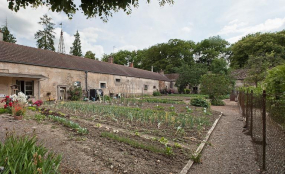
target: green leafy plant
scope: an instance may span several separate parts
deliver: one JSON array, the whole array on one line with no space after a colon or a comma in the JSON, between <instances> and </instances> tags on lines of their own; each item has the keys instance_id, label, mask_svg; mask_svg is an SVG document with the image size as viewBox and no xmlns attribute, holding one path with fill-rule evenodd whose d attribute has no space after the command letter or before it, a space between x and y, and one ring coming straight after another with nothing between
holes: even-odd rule
<instances>
[{"instance_id":1,"label":"green leafy plant","mask_svg":"<svg viewBox=\"0 0 285 174\"><path fill-rule=\"evenodd\" d=\"M174 143L174 147L177 148L181 149L183 147L178 143Z\"/></svg>"},{"instance_id":2,"label":"green leafy plant","mask_svg":"<svg viewBox=\"0 0 285 174\"><path fill-rule=\"evenodd\" d=\"M71 87L67 92L69 95L69 99L73 101L78 101L82 99L82 88L80 87Z\"/></svg>"},{"instance_id":3,"label":"green leafy plant","mask_svg":"<svg viewBox=\"0 0 285 174\"><path fill-rule=\"evenodd\" d=\"M0 108L0 114L7 113L8 113L8 110L4 108Z\"/></svg>"},{"instance_id":4,"label":"green leafy plant","mask_svg":"<svg viewBox=\"0 0 285 174\"><path fill-rule=\"evenodd\" d=\"M166 138L162 137L159 139L159 142L165 145L169 142L168 141Z\"/></svg>"},{"instance_id":5,"label":"green leafy plant","mask_svg":"<svg viewBox=\"0 0 285 174\"><path fill-rule=\"evenodd\" d=\"M174 154L172 148L172 147L166 145L165 148L165 154L169 156L172 156Z\"/></svg>"},{"instance_id":6,"label":"green leafy plant","mask_svg":"<svg viewBox=\"0 0 285 174\"><path fill-rule=\"evenodd\" d=\"M209 103L203 98L193 98L192 100L191 98L190 104L193 106L204 107L208 108L209 107Z\"/></svg>"},{"instance_id":7,"label":"green leafy plant","mask_svg":"<svg viewBox=\"0 0 285 174\"><path fill-rule=\"evenodd\" d=\"M211 105L218 106L224 106L225 104L222 100L218 99L215 99L211 100Z\"/></svg>"},{"instance_id":8,"label":"green leafy plant","mask_svg":"<svg viewBox=\"0 0 285 174\"><path fill-rule=\"evenodd\" d=\"M153 94L153 96L161 96L161 93L158 91L154 91Z\"/></svg>"},{"instance_id":9,"label":"green leafy plant","mask_svg":"<svg viewBox=\"0 0 285 174\"><path fill-rule=\"evenodd\" d=\"M150 151L155 153L164 154L168 156L174 155L171 147L170 148L166 148L162 149L152 145L146 144L144 144L138 141L125 137L119 136L113 133L107 132L102 132L101 135L103 137L109 138L114 140L120 142L127 144L133 147L142 149Z\"/></svg>"},{"instance_id":10,"label":"green leafy plant","mask_svg":"<svg viewBox=\"0 0 285 174\"><path fill-rule=\"evenodd\" d=\"M33 111L37 111L36 107L31 106L26 109Z\"/></svg>"},{"instance_id":11,"label":"green leafy plant","mask_svg":"<svg viewBox=\"0 0 285 174\"><path fill-rule=\"evenodd\" d=\"M195 155L196 154L192 154L190 158L194 163L199 163L197 164L201 163L201 154Z\"/></svg>"},{"instance_id":12,"label":"green leafy plant","mask_svg":"<svg viewBox=\"0 0 285 174\"><path fill-rule=\"evenodd\" d=\"M41 114L36 114L34 117L35 120L39 122L45 120L46 118L46 116Z\"/></svg>"},{"instance_id":13,"label":"green leafy plant","mask_svg":"<svg viewBox=\"0 0 285 174\"><path fill-rule=\"evenodd\" d=\"M50 115L47 117L53 120L53 121L58 122L77 131L77 133L82 134L88 134L88 129L84 128L83 128L80 126L78 124L66 119L66 118L59 117L57 116Z\"/></svg>"},{"instance_id":14,"label":"green leafy plant","mask_svg":"<svg viewBox=\"0 0 285 174\"><path fill-rule=\"evenodd\" d=\"M9 134L6 138L5 142L0 144L0 166L4 166L4 171L2 171L2 174L27 173L58 173L58 168L60 164L61 160L61 156L48 151L46 148L41 145L36 145L36 138L34 137L23 136L19 137L12 134Z\"/></svg>"}]
</instances>

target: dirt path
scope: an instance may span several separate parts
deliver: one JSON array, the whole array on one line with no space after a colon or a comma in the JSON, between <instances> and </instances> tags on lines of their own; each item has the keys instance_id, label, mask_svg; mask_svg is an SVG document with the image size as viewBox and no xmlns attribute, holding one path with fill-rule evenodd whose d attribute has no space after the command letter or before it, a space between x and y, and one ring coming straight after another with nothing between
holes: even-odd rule
<instances>
[{"instance_id":1,"label":"dirt path","mask_svg":"<svg viewBox=\"0 0 285 174\"><path fill-rule=\"evenodd\" d=\"M218 111L223 112L224 114L221 119L214 131L209 140L209 145L203 150L201 160L203 164L194 164L187 174L197 174L220 173L218 174L227 173L259 173L260 170L256 161L256 156L250 136L245 135L242 131L243 129L243 122L239 113L239 109L236 102L232 102L226 99L226 106L212 106L212 109Z\"/></svg>"}]
</instances>

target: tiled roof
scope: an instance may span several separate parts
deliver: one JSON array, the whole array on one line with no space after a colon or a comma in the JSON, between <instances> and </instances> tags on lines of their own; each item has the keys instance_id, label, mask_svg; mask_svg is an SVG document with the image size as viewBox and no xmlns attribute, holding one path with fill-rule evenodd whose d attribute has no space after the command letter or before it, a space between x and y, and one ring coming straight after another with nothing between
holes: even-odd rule
<instances>
[{"instance_id":1,"label":"tiled roof","mask_svg":"<svg viewBox=\"0 0 285 174\"><path fill-rule=\"evenodd\" d=\"M48 67L63 69L68 69L72 70L85 71L96 73L109 74L122 76L135 77L149 79L165 81L171 81L166 77L158 73L130 67L126 67L126 66L108 63L81 57L57 53L52 51L35 48L0 41L0 62L6 62L13 63L30 65Z\"/></svg>"},{"instance_id":2,"label":"tiled roof","mask_svg":"<svg viewBox=\"0 0 285 174\"><path fill-rule=\"evenodd\" d=\"M238 70L233 70L231 73L232 76L237 80L244 80L247 76L247 74L248 70L246 69L236 69Z\"/></svg>"},{"instance_id":3,"label":"tiled roof","mask_svg":"<svg viewBox=\"0 0 285 174\"><path fill-rule=\"evenodd\" d=\"M169 79L173 81L175 81L179 78L179 74L177 73L173 73L171 74L165 74L165 76Z\"/></svg>"}]
</instances>

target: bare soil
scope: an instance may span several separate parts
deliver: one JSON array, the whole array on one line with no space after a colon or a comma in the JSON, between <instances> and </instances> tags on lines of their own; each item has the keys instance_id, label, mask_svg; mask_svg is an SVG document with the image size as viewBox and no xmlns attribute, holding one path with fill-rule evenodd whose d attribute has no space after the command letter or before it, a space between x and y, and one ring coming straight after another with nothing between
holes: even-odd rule
<instances>
[{"instance_id":1,"label":"bare soil","mask_svg":"<svg viewBox=\"0 0 285 174\"><path fill-rule=\"evenodd\" d=\"M217 118L219 113L214 111L209 116L210 124L202 130L198 132L195 130L185 130L185 134L181 135L176 134L176 130L165 127L158 128L154 125L146 125L134 122L128 125L108 119L102 121L83 114L78 114L76 119L71 113L69 115L71 119L89 130L89 134L85 135L79 135L73 130L50 120L38 122L32 119L37 112L28 111L27 116L23 121L16 121L10 116L6 114L0 115L0 141L4 142L6 131L13 131L17 134L21 134L36 135L40 143L43 143L45 147L63 156L60 168L61 173L101 173L105 174L114 173L164 173L179 173L189 159L192 153L203 138L213 122ZM158 137L164 137L172 141L188 144L191 149L172 147L174 155L170 156L132 147L132 146L101 136L101 132L114 132L117 127L126 130L117 132L117 135L135 140L146 145L151 145L161 149L166 147L156 140L147 139L142 136L135 136L132 132L138 132L139 134L154 135ZM184 105L174 105L176 112L184 112L186 104ZM143 109L154 109L157 105L144 103ZM201 114L201 108L192 107L194 114ZM98 128L95 124L100 122L110 126ZM173 104L158 104L167 109Z\"/></svg>"}]
</instances>

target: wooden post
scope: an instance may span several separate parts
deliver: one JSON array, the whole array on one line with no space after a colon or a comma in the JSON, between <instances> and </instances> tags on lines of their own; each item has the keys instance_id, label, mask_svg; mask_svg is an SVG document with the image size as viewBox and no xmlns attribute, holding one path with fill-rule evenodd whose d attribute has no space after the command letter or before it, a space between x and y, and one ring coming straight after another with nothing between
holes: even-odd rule
<instances>
[{"instance_id":1,"label":"wooden post","mask_svg":"<svg viewBox=\"0 0 285 174\"><path fill-rule=\"evenodd\" d=\"M249 93L247 89L246 98L246 127L248 130L249 124Z\"/></svg>"},{"instance_id":2,"label":"wooden post","mask_svg":"<svg viewBox=\"0 0 285 174\"><path fill-rule=\"evenodd\" d=\"M266 170L266 92L264 89L263 94L263 111L262 115L263 123L263 170Z\"/></svg>"},{"instance_id":3,"label":"wooden post","mask_svg":"<svg viewBox=\"0 0 285 174\"><path fill-rule=\"evenodd\" d=\"M253 132L253 90L251 90L250 99L250 115L251 119L250 126L250 134L252 138Z\"/></svg>"}]
</instances>

